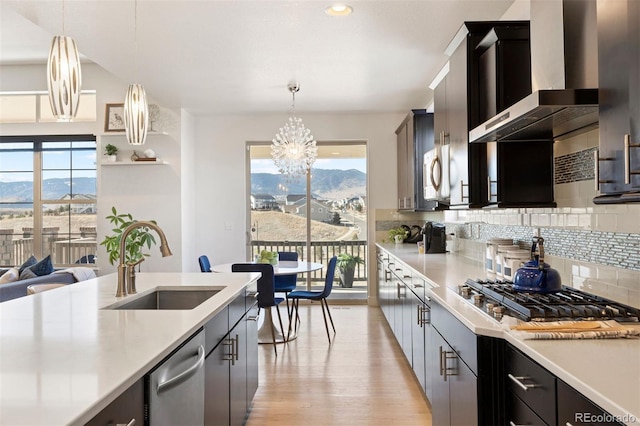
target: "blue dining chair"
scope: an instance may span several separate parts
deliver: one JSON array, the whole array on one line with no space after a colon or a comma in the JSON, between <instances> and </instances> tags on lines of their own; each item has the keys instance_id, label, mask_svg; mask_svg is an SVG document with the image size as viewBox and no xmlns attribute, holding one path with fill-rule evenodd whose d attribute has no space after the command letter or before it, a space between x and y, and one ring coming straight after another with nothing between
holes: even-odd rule
<instances>
[{"instance_id":1,"label":"blue dining chair","mask_svg":"<svg viewBox=\"0 0 640 426\"><path fill-rule=\"evenodd\" d=\"M296 289L297 283L297 274L292 274L290 275L279 275L275 277L275 293L285 293L285 299L287 307L287 315L290 316L290 310L289 306L288 293ZM278 253L280 261L298 261L298 252L289 252L279 251Z\"/></svg>"},{"instance_id":2,"label":"blue dining chair","mask_svg":"<svg viewBox=\"0 0 640 426\"><path fill-rule=\"evenodd\" d=\"M275 306L278 317L280 328L283 338L285 335L281 315L279 309L279 304L284 301L284 298L276 298L274 288L274 270L271 264L237 263L232 265L232 272L259 272L262 274L257 283L257 296L258 308L268 310L271 312L271 308ZM269 321L275 354L277 357L277 352L275 332L275 327L270 314L265 317L265 321Z\"/></svg>"},{"instance_id":3,"label":"blue dining chair","mask_svg":"<svg viewBox=\"0 0 640 426\"><path fill-rule=\"evenodd\" d=\"M203 255L198 258L198 259L201 272L212 272L210 262L207 256Z\"/></svg>"},{"instance_id":4,"label":"blue dining chair","mask_svg":"<svg viewBox=\"0 0 640 426\"><path fill-rule=\"evenodd\" d=\"M296 314L294 319L293 311L289 318L289 324L287 340L288 340L292 327L292 323L295 322L295 333L297 330L299 319L298 309L300 299L304 299L312 301L320 301L323 312L323 316L328 339L331 344L331 339L328 326L327 317L328 316L335 335L335 328L329 309L327 298L332 291L336 265L338 257L334 256L329 261L325 278L325 284L322 291L293 291L288 294L288 298L292 300L293 310Z\"/></svg>"}]
</instances>

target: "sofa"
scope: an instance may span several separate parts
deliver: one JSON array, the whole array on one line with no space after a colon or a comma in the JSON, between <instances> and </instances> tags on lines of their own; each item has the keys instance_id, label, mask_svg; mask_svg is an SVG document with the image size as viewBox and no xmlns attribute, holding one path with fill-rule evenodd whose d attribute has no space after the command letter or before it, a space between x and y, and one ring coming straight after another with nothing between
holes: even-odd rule
<instances>
[{"instance_id":1,"label":"sofa","mask_svg":"<svg viewBox=\"0 0 640 426\"><path fill-rule=\"evenodd\" d=\"M3 284L0 285L0 303L27 295L27 288L29 285L40 284L59 283L68 284L72 284L78 281L75 276L71 271L67 272L63 270L46 275L25 279Z\"/></svg>"}]
</instances>

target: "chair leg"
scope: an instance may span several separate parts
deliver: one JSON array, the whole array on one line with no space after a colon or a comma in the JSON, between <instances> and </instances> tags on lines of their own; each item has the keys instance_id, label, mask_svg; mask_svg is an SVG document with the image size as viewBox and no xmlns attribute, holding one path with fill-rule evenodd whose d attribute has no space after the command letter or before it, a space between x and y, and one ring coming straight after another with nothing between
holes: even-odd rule
<instances>
[{"instance_id":1,"label":"chair leg","mask_svg":"<svg viewBox=\"0 0 640 426\"><path fill-rule=\"evenodd\" d=\"M331 342L330 334L329 332L327 319L325 311L325 306L323 302L323 299L320 299L323 316L323 318L328 339L330 344Z\"/></svg>"},{"instance_id":2,"label":"chair leg","mask_svg":"<svg viewBox=\"0 0 640 426\"><path fill-rule=\"evenodd\" d=\"M329 308L328 301L327 303L326 297L325 299L321 299L323 300L326 307L327 311L332 327L334 333L336 332L334 324L332 318Z\"/></svg>"},{"instance_id":3,"label":"chair leg","mask_svg":"<svg viewBox=\"0 0 640 426\"><path fill-rule=\"evenodd\" d=\"M275 333L275 325L274 327L272 320L270 326L271 331L273 344L275 356L277 357L277 349ZM270 307L269 309L271 309Z\"/></svg>"},{"instance_id":4,"label":"chair leg","mask_svg":"<svg viewBox=\"0 0 640 426\"><path fill-rule=\"evenodd\" d=\"M291 329L293 324L293 320L294 316L293 313L295 310L296 305L296 301L294 298L291 302L291 312L289 312L289 328L287 331L287 340L289 340L289 338L291 335Z\"/></svg>"},{"instance_id":5,"label":"chair leg","mask_svg":"<svg viewBox=\"0 0 640 426\"><path fill-rule=\"evenodd\" d=\"M279 307L278 305L275 306L276 308L281 332L285 343L286 343L287 339L285 339L283 324L280 312Z\"/></svg>"}]
</instances>

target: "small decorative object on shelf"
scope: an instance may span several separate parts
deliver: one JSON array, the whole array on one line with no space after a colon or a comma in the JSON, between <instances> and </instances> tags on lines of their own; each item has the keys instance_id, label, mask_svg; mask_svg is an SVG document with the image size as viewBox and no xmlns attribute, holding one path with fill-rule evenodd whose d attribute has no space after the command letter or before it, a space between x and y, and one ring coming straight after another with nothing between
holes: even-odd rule
<instances>
[{"instance_id":1,"label":"small decorative object on shelf","mask_svg":"<svg viewBox=\"0 0 640 426\"><path fill-rule=\"evenodd\" d=\"M104 149L105 151L105 156L107 156L107 160L111 162L116 162L117 160L117 155L118 149L115 145L109 144L107 144Z\"/></svg>"},{"instance_id":2,"label":"small decorative object on shelf","mask_svg":"<svg viewBox=\"0 0 640 426\"><path fill-rule=\"evenodd\" d=\"M138 155L138 157L135 161L156 161L157 159L153 150L149 149L146 149L142 155Z\"/></svg>"},{"instance_id":3,"label":"small decorative object on shelf","mask_svg":"<svg viewBox=\"0 0 640 426\"><path fill-rule=\"evenodd\" d=\"M158 105L154 104L150 104L148 105L149 109L149 131L154 132L158 132L159 130L160 132L159 127L160 109Z\"/></svg>"},{"instance_id":4,"label":"small decorative object on shelf","mask_svg":"<svg viewBox=\"0 0 640 426\"><path fill-rule=\"evenodd\" d=\"M139 157L140 158L136 151L134 149L134 151L130 158L131 158L131 161L138 161Z\"/></svg>"}]
</instances>

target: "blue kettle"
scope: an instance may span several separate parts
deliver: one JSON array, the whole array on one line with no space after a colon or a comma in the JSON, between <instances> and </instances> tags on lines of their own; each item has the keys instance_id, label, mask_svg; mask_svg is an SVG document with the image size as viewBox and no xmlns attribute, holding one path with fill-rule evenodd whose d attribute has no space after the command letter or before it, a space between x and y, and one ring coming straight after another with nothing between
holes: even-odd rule
<instances>
[{"instance_id":1,"label":"blue kettle","mask_svg":"<svg viewBox=\"0 0 640 426\"><path fill-rule=\"evenodd\" d=\"M544 262L544 239L541 237L534 237L531 251L532 259L516 271L514 278L514 290L521 291L539 293L549 293L559 291L563 288L560 275L557 270L551 268L550 265ZM536 246L539 251L539 255L536 255Z\"/></svg>"}]
</instances>

